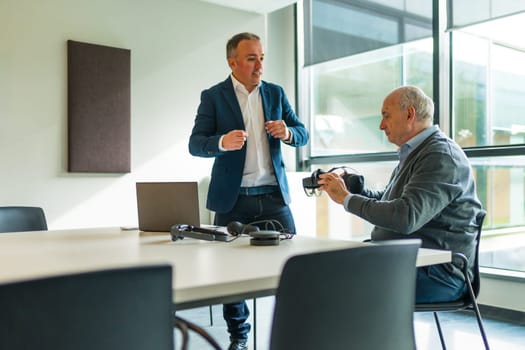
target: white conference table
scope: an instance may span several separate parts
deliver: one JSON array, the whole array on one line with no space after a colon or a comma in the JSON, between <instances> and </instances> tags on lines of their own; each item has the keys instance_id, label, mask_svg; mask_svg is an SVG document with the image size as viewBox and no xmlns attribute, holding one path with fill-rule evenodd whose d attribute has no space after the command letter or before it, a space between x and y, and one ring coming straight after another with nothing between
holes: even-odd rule
<instances>
[{"instance_id":1,"label":"white conference table","mask_svg":"<svg viewBox=\"0 0 525 350\"><path fill-rule=\"evenodd\" d=\"M135 230L123 230L119 228L94 228L88 229L56 230L0 234L0 283L95 270L149 264L167 263L174 267L174 301L177 310L207 305L224 303L275 294L281 271L287 259L293 255L361 246L368 243L345 240L337 240L297 236L290 240L284 240L277 246L250 246L249 237L241 237L230 243L198 240L187 238L172 243L170 233L162 232L154 233ZM420 266L450 262L451 254L447 251L420 249L416 266Z\"/></svg>"}]
</instances>

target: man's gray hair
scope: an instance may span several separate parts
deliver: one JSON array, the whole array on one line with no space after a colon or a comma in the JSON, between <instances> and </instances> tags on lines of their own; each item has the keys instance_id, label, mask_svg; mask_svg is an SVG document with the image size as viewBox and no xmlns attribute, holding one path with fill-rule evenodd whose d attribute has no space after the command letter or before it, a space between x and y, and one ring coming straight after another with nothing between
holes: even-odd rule
<instances>
[{"instance_id":1,"label":"man's gray hair","mask_svg":"<svg viewBox=\"0 0 525 350\"><path fill-rule=\"evenodd\" d=\"M404 86L399 88L399 97L400 107L402 110L408 108L409 106L413 106L415 110L417 119L422 120L428 119L432 120L434 112L434 105L433 100L429 97L419 88L415 86Z\"/></svg>"},{"instance_id":2,"label":"man's gray hair","mask_svg":"<svg viewBox=\"0 0 525 350\"><path fill-rule=\"evenodd\" d=\"M243 40L255 40L260 41L260 37L255 34L247 32L243 32L235 35L231 38L228 41L226 47L226 57L227 59L233 57L235 57L238 44Z\"/></svg>"}]
</instances>

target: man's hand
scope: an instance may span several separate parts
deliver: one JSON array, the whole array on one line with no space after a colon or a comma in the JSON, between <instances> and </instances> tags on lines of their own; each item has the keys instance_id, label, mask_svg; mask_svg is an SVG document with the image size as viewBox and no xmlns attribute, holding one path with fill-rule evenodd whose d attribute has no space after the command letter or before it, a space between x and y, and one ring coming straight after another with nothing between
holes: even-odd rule
<instances>
[{"instance_id":1,"label":"man's hand","mask_svg":"<svg viewBox=\"0 0 525 350\"><path fill-rule=\"evenodd\" d=\"M267 121L265 124L265 128L266 132L272 135L272 137L280 139L284 141L288 141L290 138L290 132L285 123L283 120L270 120L272 121Z\"/></svg>"},{"instance_id":2,"label":"man's hand","mask_svg":"<svg viewBox=\"0 0 525 350\"><path fill-rule=\"evenodd\" d=\"M318 184L321 185L319 189L326 192L330 197L333 201L339 204L343 204L344 200L349 193L344 182L340 175L332 172L320 174Z\"/></svg>"},{"instance_id":3,"label":"man's hand","mask_svg":"<svg viewBox=\"0 0 525 350\"><path fill-rule=\"evenodd\" d=\"M248 135L247 131L241 130L233 130L224 135L222 139L222 148L229 151L232 150L240 150L244 145L247 139Z\"/></svg>"}]
</instances>

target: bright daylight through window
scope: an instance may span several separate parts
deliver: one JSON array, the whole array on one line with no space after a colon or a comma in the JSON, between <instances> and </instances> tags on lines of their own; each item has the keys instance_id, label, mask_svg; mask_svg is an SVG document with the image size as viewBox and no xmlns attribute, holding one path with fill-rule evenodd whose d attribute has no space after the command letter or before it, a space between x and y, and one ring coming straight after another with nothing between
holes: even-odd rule
<instances>
[{"instance_id":1,"label":"bright daylight through window","mask_svg":"<svg viewBox=\"0 0 525 350\"><path fill-rule=\"evenodd\" d=\"M474 169L478 195L488 213L484 223L480 254L480 265L494 268L525 272L525 115L525 65L525 44L521 33L525 32L525 14L518 4L502 4L489 0L478 6L476 1L460 1L316 0L304 0L302 6L299 31L304 47L300 58L299 89L301 115L308 120L311 137L310 148L303 163L308 165L308 170L345 165L364 175L370 188L383 188L397 162L396 150L379 129L383 97L395 87L406 84L417 85L436 100L439 113L437 122L467 153ZM324 195L317 199L317 232L330 237L357 238L370 233L372 226L366 222L344 212ZM434 24L439 3L443 7L445 3L454 8L454 17L448 16L447 30Z\"/></svg>"}]
</instances>

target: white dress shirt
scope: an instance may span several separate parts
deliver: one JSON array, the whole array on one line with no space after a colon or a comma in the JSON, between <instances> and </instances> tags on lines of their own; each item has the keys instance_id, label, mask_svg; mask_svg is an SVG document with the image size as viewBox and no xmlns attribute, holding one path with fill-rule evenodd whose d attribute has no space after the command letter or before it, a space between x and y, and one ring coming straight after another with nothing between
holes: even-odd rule
<instances>
[{"instance_id":1,"label":"white dress shirt","mask_svg":"<svg viewBox=\"0 0 525 350\"><path fill-rule=\"evenodd\" d=\"M277 183L274 175L274 171L270 155L268 139L264 124L265 120L260 91L260 83L255 89L250 92L232 75L231 76L235 92L242 114L246 130L248 134L246 142L246 156L241 187L252 187L266 185L276 185Z\"/></svg>"}]
</instances>

